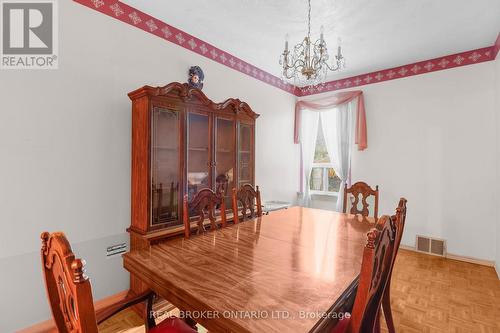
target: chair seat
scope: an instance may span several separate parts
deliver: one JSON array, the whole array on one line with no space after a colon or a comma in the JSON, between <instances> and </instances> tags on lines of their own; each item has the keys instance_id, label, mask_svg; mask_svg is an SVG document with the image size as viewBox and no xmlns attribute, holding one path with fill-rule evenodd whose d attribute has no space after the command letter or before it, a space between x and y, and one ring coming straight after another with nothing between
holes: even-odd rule
<instances>
[{"instance_id":1,"label":"chair seat","mask_svg":"<svg viewBox=\"0 0 500 333\"><path fill-rule=\"evenodd\" d=\"M330 332L331 333L343 333L347 331L347 328L350 322L350 318L344 317L343 319L339 321L336 325Z\"/></svg>"},{"instance_id":2,"label":"chair seat","mask_svg":"<svg viewBox=\"0 0 500 333\"><path fill-rule=\"evenodd\" d=\"M176 317L170 317L165 319L155 327L150 329L148 333L197 333L197 331L192 328L182 320Z\"/></svg>"}]
</instances>

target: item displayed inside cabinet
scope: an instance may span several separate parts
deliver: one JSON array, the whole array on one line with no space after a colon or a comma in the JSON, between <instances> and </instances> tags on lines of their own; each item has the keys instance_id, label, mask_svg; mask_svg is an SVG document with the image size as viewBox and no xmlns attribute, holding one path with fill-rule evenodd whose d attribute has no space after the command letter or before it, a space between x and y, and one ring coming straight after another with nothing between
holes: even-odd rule
<instances>
[{"instance_id":1,"label":"item displayed inside cabinet","mask_svg":"<svg viewBox=\"0 0 500 333\"><path fill-rule=\"evenodd\" d=\"M158 223L167 223L170 221L177 221L178 216L177 211L177 203L176 198L178 190L178 183L176 183L174 187L174 182L171 182L167 193L163 192L168 190L163 188L163 183L159 183L157 186L153 181L153 188L152 192L153 198L152 202L153 206L153 213L154 219L152 222L153 224Z\"/></svg>"}]
</instances>

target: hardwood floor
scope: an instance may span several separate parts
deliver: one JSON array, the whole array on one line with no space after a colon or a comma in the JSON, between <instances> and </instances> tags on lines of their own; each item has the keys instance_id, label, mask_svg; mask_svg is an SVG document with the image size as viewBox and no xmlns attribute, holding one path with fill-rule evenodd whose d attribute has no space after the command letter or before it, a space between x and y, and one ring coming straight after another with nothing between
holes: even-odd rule
<instances>
[{"instance_id":1,"label":"hardwood floor","mask_svg":"<svg viewBox=\"0 0 500 333\"><path fill-rule=\"evenodd\" d=\"M429 332L500 332L500 282L494 268L431 256L405 250L400 250L395 266L392 281L392 303L393 315L397 332L416 332L420 333ZM140 317L129 309L99 325L100 332L109 333L135 333L144 332L143 322ZM387 332L385 323L382 319L382 331Z\"/></svg>"},{"instance_id":2,"label":"hardwood floor","mask_svg":"<svg viewBox=\"0 0 500 333\"><path fill-rule=\"evenodd\" d=\"M391 302L396 329L400 332L500 332L500 281L497 276L494 268L485 266L431 256L405 250L401 250L398 255L392 278ZM385 321L381 325L385 332Z\"/></svg>"}]
</instances>

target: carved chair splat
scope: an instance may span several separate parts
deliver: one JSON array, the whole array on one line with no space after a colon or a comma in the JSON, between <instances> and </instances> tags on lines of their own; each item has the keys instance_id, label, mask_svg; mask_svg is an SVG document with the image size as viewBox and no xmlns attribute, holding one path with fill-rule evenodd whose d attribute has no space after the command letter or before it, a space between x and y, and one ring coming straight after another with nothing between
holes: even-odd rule
<instances>
[{"instance_id":1,"label":"carved chair splat","mask_svg":"<svg viewBox=\"0 0 500 333\"><path fill-rule=\"evenodd\" d=\"M244 184L238 190L235 188L233 189L232 200L233 207L234 223L239 223L240 218L239 217L241 211L242 219L244 221L248 218L258 217L262 216L262 207L259 186L254 189L252 185L248 184ZM239 202L241 205L241 210L238 209Z\"/></svg>"},{"instance_id":2,"label":"carved chair splat","mask_svg":"<svg viewBox=\"0 0 500 333\"><path fill-rule=\"evenodd\" d=\"M185 238L190 238L191 234L191 229L190 212L194 212L198 218L196 219L197 229L196 234L204 233L206 231L205 224L207 216L210 223L210 230L216 230L218 226L216 219L216 208L220 206L221 227L225 227L227 225L226 220L226 210L224 197L220 194L217 194L210 189L206 188L196 193L190 202L189 202L187 193L184 197L183 204L183 212L184 232Z\"/></svg>"},{"instance_id":3,"label":"carved chair splat","mask_svg":"<svg viewBox=\"0 0 500 333\"><path fill-rule=\"evenodd\" d=\"M344 184L344 191L343 212L348 214L347 209L348 195L350 194L355 198L349 211L350 214L360 214L363 216L369 216L369 204L367 200L370 196L374 196L374 218L377 219L378 215L378 211L379 191L378 184L373 190L366 182L357 182L351 185L348 189L347 184ZM359 196L361 196L362 209L358 209L358 205L360 201Z\"/></svg>"}]
</instances>

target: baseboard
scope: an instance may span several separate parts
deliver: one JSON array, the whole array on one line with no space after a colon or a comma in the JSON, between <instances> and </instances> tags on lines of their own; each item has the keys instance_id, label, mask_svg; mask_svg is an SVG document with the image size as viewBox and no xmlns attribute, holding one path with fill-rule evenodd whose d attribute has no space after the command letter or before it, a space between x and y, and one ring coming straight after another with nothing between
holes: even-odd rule
<instances>
[{"instance_id":1,"label":"baseboard","mask_svg":"<svg viewBox=\"0 0 500 333\"><path fill-rule=\"evenodd\" d=\"M471 257L456 255L449 253L445 257L449 259L462 261L470 263L477 264L490 267L495 267L495 263L496 262L487 260L479 259Z\"/></svg>"},{"instance_id":2,"label":"baseboard","mask_svg":"<svg viewBox=\"0 0 500 333\"><path fill-rule=\"evenodd\" d=\"M402 249L410 251L417 252L415 248L416 247L411 246L403 245L405 244L400 244L399 248Z\"/></svg>"},{"instance_id":3,"label":"baseboard","mask_svg":"<svg viewBox=\"0 0 500 333\"><path fill-rule=\"evenodd\" d=\"M24 329L17 331L17 333L57 333L58 331L53 320L54 319L51 319L46 321L38 323L34 325Z\"/></svg>"},{"instance_id":4,"label":"baseboard","mask_svg":"<svg viewBox=\"0 0 500 333\"><path fill-rule=\"evenodd\" d=\"M499 268L500 263L496 263L495 268L497 275L500 281L500 266Z\"/></svg>"},{"instance_id":5,"label":"baseboard","mask_svg":"<svg viewBox=\"0 0 500 333\"><path fill-rule=\"evenodd\" d=\"M57 329L53 320L54 319L49 319L51 320L44 321L18 331L15 333L57 333ZM128 290L123 291L115 294L95 302L94 304L95 312L116 303L123 299L127 296Z\"/></svg>"},{"instance_id":6,"label":"baseboard","mask_svg":"<svg viewBox=\"0 0 500 333\"><path fill-rule=\"evenodd\" d=\"M493 261L486 260L470 257L458 255L456 255L448 252L444 258L470 263L477 264L490 267L495 267L495 262ZM400 247L402 249L411 251L419 253L426 254L426 253L418 251L416 251L415 247L401 244ZM498 271L497 269L497 273L498 275Z\"/></svg>"}]
</instances>

